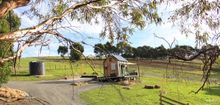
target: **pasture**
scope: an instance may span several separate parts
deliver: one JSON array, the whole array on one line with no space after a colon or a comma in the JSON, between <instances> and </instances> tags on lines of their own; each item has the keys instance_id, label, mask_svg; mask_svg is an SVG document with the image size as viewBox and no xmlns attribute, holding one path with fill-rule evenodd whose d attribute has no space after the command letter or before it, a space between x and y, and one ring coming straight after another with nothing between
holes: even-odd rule
<instances>
[{"instance_id":1,"label":"pasture","mask_svg":"<svg viewBox=\"0 0 220 105\"><path fill-rule=\"evenodd\" d=\"M91 65L94 66L95 70L95 71L92 69L89 64L85 63L88 61L83 60L73 63L67 60L63 60L62 58L58 57L40 57L36 58L30 57L32 58L22 58L17 64L16 71L12 71L12 76L11 74L10 80L17 80L15 81L24 80L28 80L26 81L33 80L47 80L62 79L65 77L67 77L72 78L73 76L88 75L92 75L94 71L98 72L100 76L101 74L102 76L102 67L100 64L96 64L96 63L100 63L102 61L94 61ZM39 77L33 76L29 76L29 62L32 61L43 61L45 64L46 75L44 76Z\"/></svg>"},{"instance_id":2,"label":"pasture","mask_svg":"<svg viewBox=\"0 0 220 105\"><path fill-rule=\"evenodd\" d=\"M12 75L10 79L11 80L43 80L60 79L64 78L66 76L68 77L86 75L95 75L92 73L97 72L99 77L103 75L103 60L83 60L75 62L71 62L67 60L64 60L60 57L31 57L29 58L23 58L19 61L17 62L16 71L12 71ZM199 81L201 80L202 72L201 70L202 64L199 60L197 60L189 62L185 62L177 60L172 60L169 64L167 60L138 60L128 59L129 61L130 62L138 64L127 67L129 71L137 70L139 66L139 68L141 76L144 77L148 76L153 77L179 78L183 80L192 81ZM42 61L45 63L46 75L39 78L37 78L34 76L29 76L29 62L32 61ZM219 81L220 81L220 65L216 64L215 64L211 73L211 77L210 80L214 82ZM89 62L90 64L86 63ZM91 67L92 65L93 69Z\"/></svg>"},{"instance_id":3,"label":"pasture","mask_svg":"<svg viewBox=\"0 0 220 105\"><path fill-rule=\"evenodd\" d=\"M163 91L166 96L178 101L186 103L189 103L189 105L219 105L220 103L220 85L215 85L213 84L208 86L202 91L198 94L191 93L200 87L200 82L182 81L183 80L173 79L167 79L156 77L146 77L142 78L141 83L138 83L134 85L130 86L131 90L123 89L123 86L117 84L104 86L101 88L96 88L98 89L88 91L81 94L81 98L88 102L88 105L106 105L107 102L108 104L109 105L159 105L159 97L160 91ZM144 89L144 85L146 85L147 84L156 84L161 86L161 89Z\"/></svg>"},{"instance_id":4,"label":"pasture","mask_svg":"<svg viewBox=\"0 0 220 105\"><path fill-rule=\"evenodd\" d=\"M214 69L211 74L210 80L210 84L207 85L204 90L203 90L198 94L194 94L193 91L195 91L201 86L201 82L202 72L200 69L202 65L200 61L198 60L190 62L184 62L176 60L171 61L171 64L167 63L167 61L157 60L141 60L137 61L132 62L138 62L140 67L141 75L141 82L134 85L130 86L131 90L123 89L123 86L117 84L111 85L103 86L103 88L93 90L85 92L81 94L81 98L85 100L91 105L104 105L106 102L109 105L159 105L159 95L161 91L167 96L175 100L186 103L190 105L220 105L220 84L219 86L220 78L220 74L219 65L215 64ZM144 85L156 85L154 84L160 85L162 89L144 89Z\"/></svg>"}]
</instances>

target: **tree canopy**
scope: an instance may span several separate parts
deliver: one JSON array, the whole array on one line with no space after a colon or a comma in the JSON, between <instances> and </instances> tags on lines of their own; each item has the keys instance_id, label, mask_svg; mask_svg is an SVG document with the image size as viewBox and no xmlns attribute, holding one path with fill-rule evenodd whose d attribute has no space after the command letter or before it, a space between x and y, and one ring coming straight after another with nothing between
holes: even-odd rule
<instances>
[{"instance_id":1,"label":"tree canopy","mask_svg":"<svg viewBox=\"0 0 220 105\"><path fill-rule=\"evenodd\" d=\"M60 54L61 57L65 57L64 56L68 51L68 47L64 46L59 46L57 50L58 54Z\"/></svg>"},{"instance_id":2,"label":"tree canopy","mask_svg":"<svg viewBox=\"0 0 220 105\"><path fill-rule=\"evenodd\" d=\"M70 48L70 60L73 61L77 61L81 59L82 57L82 55L84 51L84 47L79 43L75 43L71 45Z\"/></svg>"},{"instance_id":3,"label":"tree canopy","mask_svg":"<svg viewBox=\"0 0 220 105\"><path fill-rule=\"evenodd\" d=\"M50 38L51 40L51 36L61 41L69 43L70 44L75 42L70 39L65 37L59 29L66 29L75 30L74 26L70 21L77 21L81 23L86 23L94 25L96 24L103 23L103 28L101 34L100 32L100 37L105 38L103 37L109 38L112 42L115 39L122 40L126 40L126 36L132 34L135 28L143 29L147 24L152 22L157 23L161 22L161 19L157 13L157 7L155 1L149 1L145 2L137 0L134 1L130 0L81 0L77 1L67 0L51 0L47 1L37 0L2 0L0 7L0 17L4 16L8 11L22 6L27 6L31 9L25 10L24 14L34 18L39 19L39 23L34 26L3 34L0 35L0 40L4 40L19 41L20 45L20 50L17 51L17 55L20 56L21 52L26 48L33 45L47 45ZM47 7L39 9L40 5L47 5ZM71 23L66 26L61 25L64 23ZM8 60L9 58L5 59L0 60L3 61Z\"/></svg>"},{"instance_id":4,"label":"tree canopy","mask_svg":"<svg viewBox=\"0 0 220 105\"><path fill-rule=\"evenodd\" d=\"M169 19L180 27L181 31L188 34L190 33L195 35L199 45L199 43L207 43L208 37L210 34L214 34L214 38L218 39L218 33L219 22L218 13L219 9L218 4L220 4L218 0L211 0L213 1L205 0L186 1L178 0L151 0L147 1L133 0L81 0L77 1L67 0L51 0L47 1L37 0L0 0L0 17L5 16L9 11L19 7L27 6L28 8L23 14L31 17L35 17L35 19L39 19L39 23L37 25L18 30L13 30L13 32L1 33L0 40L19 41L20 45L20 50L17 51L17 55L21 56L20 55L23 50L28 47L34 45L47 45L49 37L53 36L59 40L69 43L74 43L74 41L68 38L67 39L59 29L67 29L74 30L74 26L70 21L77 21L82 23L86 23L94 25L96 24L103 23L103 28L100 37L106 37L113 41L114 39L121 40L127 40L127 36L132 34L136 28L143 29L147 24L152 23L160 23L162 20L160 16L158 15L157 10L160 5L170 5L174 4L179 6L174 12ZM71 23L67 26L62 26L63 23ZM202 30L204 26L208 27L207 31ZM2 62L9 59L13 58L13 57L5 59L1 59ZM41 5L48 5L43 8L40 8Z\"/></svg>"}]
</instances>

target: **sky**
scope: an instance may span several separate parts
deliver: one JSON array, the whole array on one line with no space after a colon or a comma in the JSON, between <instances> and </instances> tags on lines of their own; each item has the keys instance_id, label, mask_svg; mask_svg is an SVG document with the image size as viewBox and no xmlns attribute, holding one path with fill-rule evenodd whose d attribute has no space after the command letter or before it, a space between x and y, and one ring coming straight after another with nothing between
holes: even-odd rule
<instances>
[{"instance_id":1,"label":"sky","mask_svg":"<svg viewBox=\"0 0 220 105\"><path fill-rule=\"evenodd\" d=\"M167 7L161 6L158 10L159 13L162 18L163 22L159 25L153 24L149 24L142 30L135 29L137 30L130 36L129 41L131 44L131 46L136 47L145 45L153 47L156 47L162 45L168 48L168 44L164 41L155 37L154 35L161 36L159 37L164 37L167 41L172 42L175 37L176 41L175 44L182 45L189 45L194 47L195 45L195 40L193 35L186 36L181 34L181 33L178 28L179 27L174 26L172 22L167 22L167 19L173 10L179 6L171 6ZM76 24L78 33L77 34L66 30L61 30L64 35L73 40L78 42L79 41L83 41L91 45L93 45L97 43L105 43L108 41L107 39L99 38L99 34L101 31L102 27L102 23L99 24L101 25L95 25L83 24L76 22L78 21L73 21L73 24ZM58 56L57 51L59 45L63 45L58 42L58 41L55 40L50 43L48 47L44 47L41 51L39 46L35 46L27 48L27 49L23 52L22 57L28 57L49 56ZM21 29L24 28L32 26L37 24L38 21L35 19L30 19L30 18L26 16L21 14L22 12L23 11L27 9L27 7L22 7L14 10L16 14L20 17L21 17ZM91 55L95 55L93 52L93 47L92 47L88 45L84 45L84 53L86 56Z\"/></svg>"}]
</instances>

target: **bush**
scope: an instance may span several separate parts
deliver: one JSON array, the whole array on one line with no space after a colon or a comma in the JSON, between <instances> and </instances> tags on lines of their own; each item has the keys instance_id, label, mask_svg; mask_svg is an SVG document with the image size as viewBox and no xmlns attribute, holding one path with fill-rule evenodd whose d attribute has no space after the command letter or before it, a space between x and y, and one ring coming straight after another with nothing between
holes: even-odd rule
<instances>
[{"instance_id":1,"label":"bush","mask_svg":"<svg viewBox=\"0 0 220 105\"><path fill-rule=\"evenodd\" d=\"M9 78L11 71L11 63L7 62L5 63L0 65L0 86L4 83L8 83L6 82L10 79Z\"/></svg>"}]
</instances>

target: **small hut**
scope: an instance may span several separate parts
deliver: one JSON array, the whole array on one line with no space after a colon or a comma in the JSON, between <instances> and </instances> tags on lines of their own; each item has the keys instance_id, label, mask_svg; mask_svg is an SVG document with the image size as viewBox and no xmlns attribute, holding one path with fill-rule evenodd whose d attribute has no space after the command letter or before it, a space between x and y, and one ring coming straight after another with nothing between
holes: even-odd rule
<instances>
[{"instance_id":1,"label":"small hut","mask_svg":"<svg viewBox=\"0 0 220 105\"><path fill-rule=\"evenodd\" d=\"M128 61L126 59L119 55L115 55L114 54L110 55L105 59L103 63L105 64L103 64L104 66L104 76L107 77L122 77L128 75L127 68Z\"/></svg>"}]
</instances>

